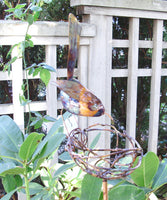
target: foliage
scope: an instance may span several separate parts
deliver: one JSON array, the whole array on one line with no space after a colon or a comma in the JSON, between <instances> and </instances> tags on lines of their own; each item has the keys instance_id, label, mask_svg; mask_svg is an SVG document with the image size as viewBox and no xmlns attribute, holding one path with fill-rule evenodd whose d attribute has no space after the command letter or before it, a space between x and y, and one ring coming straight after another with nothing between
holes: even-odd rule
<instances>
[{"instance_id":1,"label":"foliage","mask_svg":"<svg viewBox=\"0 0 167 200\"><path fill-rule=\"evenodd\" d=\"M68 17L68 14L71 13L75 14L76 12L75 13L75 8L70 7L70 0L52 0L50 4L48 5L45 4L43 8L43 12L41 13L40 18L41 20L50 21L67 21Z\"/></svg>"},{"instance_id":2,"label":"foliage","mask_svg":"<svg viewBox=\"0 0 167 200\"><path fill-rule=\"evenodd\" d=\"M52 183L52 188L50 187L45 188L37 183L31 182L37 175L41 174L41 171L45 169L47 173L50 173L48 169L42 167L43 162L47 160L57 149L66 136L62 132L62 118L56 121L46 136L44 138L44 134L40 133L34 132L25 137L13 120L8 116L0 116L0 127L2 131L0 133L0 176L2 179L5 190L9 194L1 199L9 199L12 194L16 191L20 191L22 189L26 190L27 199L30 199L30 194L36 195L36 193L43 193L43 196L48 195L54 195L51 191L57 189L53 187L57 182L58 175L70 168L74 166L74 164L66 164L63 168L59 168L56 172L54 179L51 179ZM70 116L69 112L64 114L64 119Z\"/></svg>"},{"instance_id":3,"label":"foliage","mask_svg":"<svg viewBox=\"0 0 167 200\"><path fill-rule=\"evenodd\" d=\"M153 195L155 200L156 198L155 193L159 198L158 190L164 186L167 182L167 160L165 159L159 163L159 160L157 156L152 152L148 152L148 153L144 155L141 166L138 168L130 175L127 178L118 180L112 180L108 181L108 187L112 186L108 194L109 200L116 200L114 199L121 200L123 199L128 200L136 199L139 200L152 199ZM89 175L85 175L85 176L82 183L81 190L81 198L83 193L84 197L83 199L89 199L90 195L96 195L96 197L91 199L101 200L103 199L102 194L100 196L99 192L102 185L102 182L96 178ZM98 187L98 191L96 190Z\"/></svg>"}]
</instances>

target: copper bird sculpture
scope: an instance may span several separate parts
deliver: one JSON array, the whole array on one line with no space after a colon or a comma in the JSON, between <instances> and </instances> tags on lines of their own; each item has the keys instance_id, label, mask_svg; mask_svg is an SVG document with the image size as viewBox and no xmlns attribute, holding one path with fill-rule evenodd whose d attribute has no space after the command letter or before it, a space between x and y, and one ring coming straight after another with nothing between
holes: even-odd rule
<instances>
[{"instance_id":1,"label":"copper bird sculpture","mask_svg":"<svg viewBox=\"0 0 167 200\"><path fill-rule=\"evenodd\" d=\"M82 85L78 80L73 78L74 68L76 65L79 49L79 43L80 37L81 27L78 21L74 15L70 13L68 18L69 24L69 48L68 52L67 71L67 80L57 80L56 83L57 87L61 90L60 94L62 103L64 108L68 111L73 114L90 117L94 117L104 115L105 111L104 107L101 101L89 90Z\"/></svg>"}]
</instances>

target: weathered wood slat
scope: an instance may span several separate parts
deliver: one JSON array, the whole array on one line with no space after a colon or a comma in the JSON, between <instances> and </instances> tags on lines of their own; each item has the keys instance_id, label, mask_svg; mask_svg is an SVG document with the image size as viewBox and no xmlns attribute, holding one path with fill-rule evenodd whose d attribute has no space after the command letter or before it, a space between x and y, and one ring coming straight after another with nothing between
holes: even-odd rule
<instances>
[{"instance_id":1,"label":"weathered wood slat","mask_svg":"<svg viewBox=\"0 0 167 200\"><path fill-rule=\"evenodd\" d=\"M166 20L167 18L166 12L157 11L141 10L135 9L123 8L119 8L111 7L113 8L108 7L104 8L104 7L93 6L95 7L83 6L85 7L82 6L78 7L78 13L81 14L88 14L94 15L92 14L103 15L117 16L124 17L136 17L140 18L157 19L161 19Z\"/></svg>"},{"instance_id":2,"label":"weathered wood slat","mask_svg":"<svg viewBox=\"0 0 167 200\"><path fill-rule=\"evenodd\" d=\"M51 36L58 37L68 37L68 22L50 22L38 21L31 25L28 32L31 36L44 37L53 37ZM0 36L23 36L24 38L27 29L28 23L26 22L11 20L0 20ZM96 34L96 29L95 25L92 24L92 25L84 23L81 24L82 28L81 35L83 37L94 37Z\"/></svg>"},{"instance_id":3,"label":"weathered wood slat","mask_svg":"<svg viewBox=\"0 0 167 200\"><path fill-rule=\"evenodd\" d=\"M13 114L14 110L13 108L13 104L0 104L0 115Z\"/></svg>"},{"instance_id":4,"label":"weathered wood slat","mask_svg":"<svg viewBox=\"0 0 167 200\"><path fill-rule=\"evenodd\" d=\"M78 68L78 77L82 84L86 87L88 86L88 71L89 55L89 48L86 46L81 46L80 49L79 53ZM79 117L79 127L84 128L88 126L88 119L85 117Z\"/></svg>"},{"instance_id":5,"label":"weathered wood slat","mask_svg":"<svg viewBox=\"0 0 167 200\"><path fill-rule=\"evenodd\" d=\"M161 72L162 52L162 38L163 24L163 20L154 20L154 26L153 30L154 44L152 59L152 70L151 89L151 95L150 106L149 125L149 134L148 147L148 151L152 151L156 153L157 153L158 136L159 124L159 118L160 98L160 90L161 76Z\"/></svg>"},{"instance_id":6,"label":"weathered wood slat","mask_svg":"<svg viewBox=\"0 0 167 200\"><path fill-rule=\"evenodd\" d=\"M136 134L136 120L137 100L137 79L138 59L138 50L139 30L139 18L130 18L129 23L129 43L128 62L128 86L127 91L128 89L127 98L127 105L126 122L126 126L127 134L134 138L135 138ZM127 147L130 147L130 144L131 143L127 142Z\"/></svg>"},{"instance_id":7,"label":"weathered wood slat","mask_svg":"<svg viewBox=\"0 0 167 200\"><path fill-rule=\"evenodd\" d=\"M56 73L52 72L54 73L51 73L51 78L49 83L47 87L46 94L47 110L47 114L51 116L52 117L57 117L57 88L52 82L56 80L57 76L56 77ZM52 65L52 66L56 71L57 65L57 47L53 45L51 46L46 46L46 62L48 65ZM51 123L48 124L50 130L51 124Z\"/></svg>"},{"instance_id":8,"label":"weathered wood slat","mask_svg":"<svg viewBox=\"0 0 167 200\"><path fill-rule=\"evenodd\" d=\"M107 7L108 9L108 7L113 9L114 8L127 8L131 10L132 9L142 10L150 11L148 10L155 11L159 11L166 12L167 10L167 2L159 0L146 0L148 1L143 0L137 1L139 0L112 0L114 1L109 0L105 0L101 1L97 0L71 0L71 6L89 6L93 7L96 6L101 7L105 9Z\"/></svg>"},{"instance_id":9,"label":"weathered wood slat","mask_svg":"<svg viewBox=\"0 0 167 200\"><path fill-rule=\"evenodd\" d=\"M39 37L35 36L31 38L35 46L36 45L68 45L68 38L66 37L58 36L60 37L49 36L41 37L41 36ZM18 43L23 41L24 39L24 37L16 36L0 36L0 43L1 45L5 45L10 46ZM88 36L86 39L86 37L82 37L80 41L80 45L89 45L89 40Z\"/></svg>"},{"instance_id":10,"label":"weathered wood slat","mask_svg":"<svg viewBox=\"0 0 167 200\"><path fill-rule=\"evenodd\" d=\"M46 101L34 101L30 103L30 107L31 111L45 111L47 110L47 106ZM14 112L14 105L12 104L1 104L0 107L0 115L13 114ZM58 99L57 104L57 109L62 109L62 105L60 101ZM25 110L23 111L28 112L28 106L25 106Z\"/></svg>"},{"instance_id":11,"label":"weathered wood slat","mask_svg":"<svg viewBox=\"0 0 167 200\"><path fill-rule=\"evenodd\" d=\"M22 58L18 59L12 64L12 85L13 103L13 116L14 120L23 132L24 132L24 108L21 104L20 106L19 96L22 95L23 91L22 93L21 87L23 83L23 75ZM14 57L18 55L18 49L16 48L14 48L12 52L12 57Z\"/></svg>"},{"instance_id":12,"label":"weathered wood slat","mask_svg":"<svg viewBox=\"0 0 167 200\"><path fill-rule=\"evenodd\" d=\"M113 39L111 42L113 47L120 48L128 48L129 46L129 40L123 40ZM139 48L153 48L153 43L152 41L148 41L140 40L138 41L139 43ZM165 49L165 46L167 49L167 42L164 42L163 44Z\"/></svg>"}]
</instances>

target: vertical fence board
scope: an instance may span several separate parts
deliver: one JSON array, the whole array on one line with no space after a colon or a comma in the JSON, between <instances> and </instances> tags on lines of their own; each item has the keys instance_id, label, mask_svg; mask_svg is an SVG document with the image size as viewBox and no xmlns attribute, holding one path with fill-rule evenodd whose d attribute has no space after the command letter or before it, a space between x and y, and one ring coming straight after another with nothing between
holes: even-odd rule
<instances>
[{"instance_id":1,"label":"vertical fence board","mask_svg":"<svg viewBox=\"0 0 167 200\"><path fill-rule=\"evenodd\" d=\"M57 116L57 88L55 84L54 83L56 80L56 73L52 72L51 73L51 78L49 83L47 87L46 94L47 110L47 114L51 116L52 117L56 118ZM52 45L54 46L47 46L45 47L46 51L45 50L46 56L46 58L45 59L47 64L51 66L56 70L57 64L57 51L56 46Z\"/></svg>"},{"instance_id":2,"label":"vertical fence board","mask_svg":"<svg viewBox=\"0 0 167 200\"><path fill-rule=\"evenodd\" d=\"M79 59L78 63L79 67L79 72L78 77L81 83L86 87L87 87L88 79L88 64L89 50L88 46L80 46L79 55ZM79 127L82 128L82 129L87 127L88 125L88 121L87 117L79 117Z\"/></svg>"},{"instance_id":3,"label":"vertical fence board","mask_svg":"<svg viewBox=\"0 0 167 200\"><path fill-rule=\"evenodd\" d=\"M106 109L108 109L105 104L106 102L106 92L105 94L106 86L106 77L107 73L106 62L106 49L107 39L106 39L108 27L107 26L106 16L96 15L90 15L89 18L85 18L89 23L97 25L96 26L96 37L91 39L90 44L89 60L88 77L88 88L99 98L100 98ZM99 143L96 145L101 148L107 147L106 148L110 146L110 141L108 140L106 141L107 134L102 134ZM89 125L97 123L105 123L105 116L100 116L102 117L98 117L90 118L88 119L88 123ZM89 145L95 136L92 133L89 138Z\"/></svg>"},{"instance_id":4,"label":"vertical fence board","mask_svg":"<svg viewBox=\"0 0 167 200\"><path fill-rule=\"evenodd\" d=\"M111 71L112 67L112 47L113 25L113 17L111 16L107 16L106 21L107 19L107 25L106 38L107 38L106 45L106 77L105 94L105 102L106 112L110 114L111 114L111 97L112 93L111 88L112 75ZM105 120L107 124L111 124L111 121L106 115L106 119ZM110 138L106 138L106 140L110 141Z\"/></svg>"},{"instance_id":5,"label":"vertical fence board","mask_svg":"<svg viewBox=\"0 0 167 200\"><path fill-rule=\"evenodd\" d=\"M23 84L23 72L22 59L20 58L13 63L12 64L12 83L13 101L13 105L14 111L13 116L14 120L23 132L24 132L24 107L20 105L19 96L20 95L22 95L21 85ZM18 55L18 49L16 48L14 48L12 52L12 57L14 57Z\"/></svg>"},{"instance_id":6,"label":"vertical fence board","mask_svg":"<svg viewBox=\"0 0 167 200\"><path fill-rule=\"evenodd\" d=\"M51 73L51 78L49 83L47 87L46 94L47 112L48 115L54 118L58 117L57 116L57 88L55 84L54 86L54 82L56 79L56 73L52 72ZM46 53L45 59L47 64L51 66L55 69L57 68L57 47L54 45L50 45L45 47L45 55ZM54 159L49 160L48 165L48 166L52 166L56 164L58 162L58 158L57 153L56 153L53 158ZM54 123L50 122L47 125L47 129L49 130L53 124Z\"/></svg>"},{"instance_id":7,"label":"vertical fence board","mask_svg":"<svg viewBox=\"0 0 167 200\"><path fill-rule=\"evenodd\" d=\"M128 90L127 97L127 113L126 126L127 134L132 137L135 138L136 134L136 116L137 96L137 79L138 59L138 50L139 30L139 19L137 18L130 18L129 21L129 43L128 62L128 87L127 92ZM128 142L126 144L128 148L130 145L130 143Z\"/></svg>"},{"instance_id":8,"label":"vertical fence board","mask_svg":"<svg viewBox=\"0 0 167 200\"><path fill-rule=\"evenodd\" d=\"M111 112L111 99L112 95L111 84L112 79L111 77L112 59L112 48L113 26L113 17L111 16L107 16L106 19L107 23L106 40L106 73L105 77L106 77L105 83L106 81L105 88L105 103L106 113L112 115ZM105 137L105 148L110 148L111 135L110 134L106 134ZM111 123L111 119L107 116L105 116L105 123L110 125ZM108 153L110 152L106 152L106 154Z\"/></svg>"},{"instance_id":9,"label":"vertical fence board","mask_svg":"<svg viewBox=\"0 0 167 200\"><path fill-rule=\"evenodd\" d=\"M163 24L163 20L154 20L153 35L153 45L152 64L152 70L151 89L151 94L150 107L149 126L149 134L148 151L152 151L156 153L157 153L158 133L159 117L160 97L160 92L161 72L162 52L162 42Z\"/></svg>"}]
</instances>

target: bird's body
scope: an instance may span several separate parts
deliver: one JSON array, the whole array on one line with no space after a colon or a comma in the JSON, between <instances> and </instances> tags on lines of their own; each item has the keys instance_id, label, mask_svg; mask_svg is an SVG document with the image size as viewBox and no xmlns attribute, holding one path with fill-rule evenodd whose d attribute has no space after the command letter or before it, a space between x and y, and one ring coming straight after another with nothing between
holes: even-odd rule
<instances>
[{"instance_id":1,"label":"bird's body","mask_svg":"<svg viewBox=\"0 0 167 200\"><path fill-rule=\"evenodd\" d=\"M104 114L104 107L99 99L91 92L86 88L78 81L75 79L71 79L73 80L57 80L56 82L58 86L61 91L60 96L61 94L61 100L63 105L65 109L72 113L77 115L93 117L94 116L99 116L103 114Z\"/></svg>"}]
</instances>

